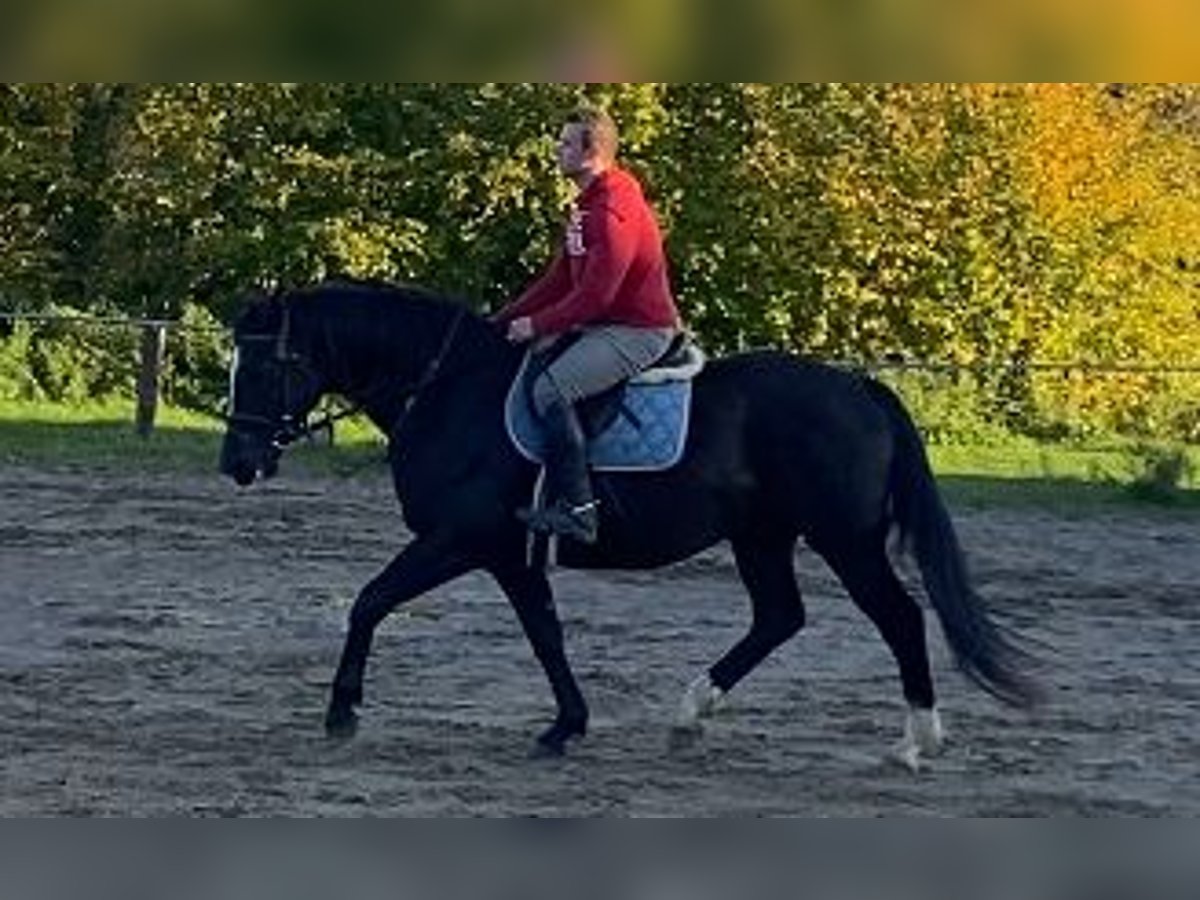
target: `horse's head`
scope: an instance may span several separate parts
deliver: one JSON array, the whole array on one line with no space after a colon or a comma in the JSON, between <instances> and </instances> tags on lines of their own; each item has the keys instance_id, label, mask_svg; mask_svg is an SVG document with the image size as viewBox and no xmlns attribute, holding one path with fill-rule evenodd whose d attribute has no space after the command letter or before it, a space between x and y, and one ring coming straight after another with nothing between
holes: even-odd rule
<instances>
[{"instance_id":1,"label":"horse's head","mask_svg":"<svg viewBox=\"0 0 1200 900\"><path fill-rule=\"evenodd\" d=\"M241 317L234 328L235 350L230 370L226 433L220 457L220 470L241 486L249 486L257 477L270 478L276 473L283 448L306 432L305 420L324 391L324 380L311 361L297 351L293 310L286 299L274 298L254 303Z\"/></svg>"}]
</instances>

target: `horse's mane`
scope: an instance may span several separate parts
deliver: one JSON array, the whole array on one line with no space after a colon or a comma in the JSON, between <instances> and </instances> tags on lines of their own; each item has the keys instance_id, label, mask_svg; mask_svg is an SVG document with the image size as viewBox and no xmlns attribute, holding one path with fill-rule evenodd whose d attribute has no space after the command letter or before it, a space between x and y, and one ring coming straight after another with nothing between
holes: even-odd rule
<instances>
[{"instance_id":1,"label":"horse's mane","mask_svg":"<svg viewBox=\"0 0 1200 900\"><path fill-rule=\"evenodd\" d=\"M411 283L385 281L380 279L345 276L336 276L325 279L314 285L288 292L285 297L294 298L336 294L343 298L358 297L368 301L378 302L381 298L391 298L413 304L456 311L463 308L470 315L474 315L469 302L462 298L441 294L429 288Z\"/></svg>"},{"instance_id":2,"label":"horse's mane","mask_svg":"<svg viewBox=\"0 0 1200 900\"><path fill-rule=\"evenodd\" d=\"M360 363L385 364L406 350L424 356L436 353L453 327L456 353L496 353L498 358L508 355L510 348L499 329L479 314L464 300L417 285L370 279L335 277L307 286L281 292L271 299L252 304L238 321L238 329L276 331L281 310L285 304L292 310L293 331L299 340L305 332L310 353L329 359L357 358Z\"/></svg>"}]
</instances>

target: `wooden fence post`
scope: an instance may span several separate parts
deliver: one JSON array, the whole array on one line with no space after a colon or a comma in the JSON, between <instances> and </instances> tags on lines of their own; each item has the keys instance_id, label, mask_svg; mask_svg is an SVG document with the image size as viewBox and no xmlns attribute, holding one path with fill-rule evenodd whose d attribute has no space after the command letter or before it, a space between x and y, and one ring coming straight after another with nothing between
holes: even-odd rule
<instances>
[{"instance_id":1,"label":"wooden fence post","mask_svg":"<svg viewBox=\"0 0 1200 900\"><path fill-rule=\"evenodd\" d=\"M161 322L149 322L142 325L140 348L140 365L137 383L136 430L140 437L147 439L153 430L158 400L162 369L165 353L166 325Z\"/></svg>"}]
</instances>

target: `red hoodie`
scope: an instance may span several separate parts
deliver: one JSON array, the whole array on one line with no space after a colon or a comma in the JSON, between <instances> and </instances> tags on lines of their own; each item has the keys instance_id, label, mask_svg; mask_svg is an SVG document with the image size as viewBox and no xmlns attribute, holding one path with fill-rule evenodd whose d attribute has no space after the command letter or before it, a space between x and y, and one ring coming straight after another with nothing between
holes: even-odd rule
<instances>
[{"instance_id":1,"label":"red hoodie","mask_svg":"<svg viewBox=\"0 0 1200 900\"><path fill-rule=\"evenodd\" d=\"M559 334L581 325L614 324L653 328L679 327L680 318L670 290L661 234L655 216L633 175L614 167L595 178L575 199L567 227L565 244L546 273L498 316L503 321L529 316L536 336Z\"/></svg>"}]
</instances>

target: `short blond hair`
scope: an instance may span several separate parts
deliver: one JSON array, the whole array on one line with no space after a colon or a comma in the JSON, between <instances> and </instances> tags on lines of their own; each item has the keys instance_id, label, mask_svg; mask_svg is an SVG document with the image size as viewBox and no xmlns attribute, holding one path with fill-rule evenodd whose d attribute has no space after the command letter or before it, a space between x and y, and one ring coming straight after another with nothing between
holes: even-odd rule
<instances>
[{"instance_id":1,"label":"short blond hair","mask_svg":"<svg viewBox=\"0 0 1200 900\"><path fill-rule=\"evenodd\" d=\"M585 149L596 153L604 159L609 161L616 160L619 144L619 138L616 123L608 112L600 107L588 106L580 106L570 113L566 120L567 124L582 126Z\"/></svg>"}]
</instances>

